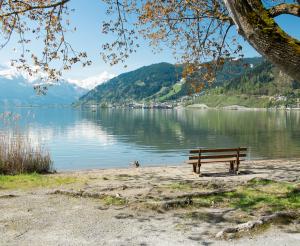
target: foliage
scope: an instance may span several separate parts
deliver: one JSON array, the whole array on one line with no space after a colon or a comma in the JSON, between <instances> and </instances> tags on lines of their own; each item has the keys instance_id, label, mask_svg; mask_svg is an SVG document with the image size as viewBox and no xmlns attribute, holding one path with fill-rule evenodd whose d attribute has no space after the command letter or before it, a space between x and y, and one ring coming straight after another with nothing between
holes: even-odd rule
<instances>
[{"instance_id":1,"label":"foliage","mask_svg":"<svg viewBox=\"0 0 300 246\"><path fill-rule=\"evenodd\" d=\"M206 82L212 82L215 76L215 72L225 64L226 59L234 57L242 57L242 48L238 42L238 34L249 40L249 30L242 29L240 24L244 19L255 26L269 37L279 37L275 41L290 40L281 48L294 47L296 60L294 65L298 65L299 41L291 38L275 23L274 18L283 14L289 14L299 17L299 0L288 1L280 0L272 0L258 1L254 0L240 1L207 0L171 1L149 0L140 1L132 0L119 0L115 1L103 0L107 7L107 18L102 25L102 32L106 34L113 33L116 37L114 41L103 44L101 53L104 60L112 65L122 62L139 47L137 40L139 35L149 39L155 48L161 43L170 47L174 50L174 55L183 63L187 64L183 76L185 77L200 69L205 69L202 79ZM2 49L8 43L13 35L17 34L19 38L18 42L21 46L22 50L20 58L12 61L15 66L25 70L31 74L41 71L46 73L50 79L56 79L60 76L63 69L68 70L75 63L82 62L83 67L91 64L85 52L76 52L64 36L67 31L75 32L76 28L70 28L70 22L67 18L70 12L68 5L71 0L27 0L19 1L1 0L0 5L0 24L2 36ZM35 39L42 40L43 48L39 55L31 53L29 44ZM246 9L249 13L239 20L233 14L233 5L239 5L241 10ZM230 29L235 24L242 30L237 33ZM264 49L260 48L259 52L265 54L273 54L272 49L266 49L271 52L264 53ZM253 45L257 48L262 39L258 39ZM37 90L43 93L44 87L38 85ZM59 60L61 62L60 66L56 65ZM293 70L287 68L286 72Z\"/></svg>"},{"instance_id":2,"label":"foliage","mask_svg":"<svg viewBox=\"0 0 300 246\"><path fill-rule=\"evenodd\" d=\"M68 70L74 63L82 62L82 66L90 65L91 61L87 60L87 54L84 52L79 52L75 51L65 37L65 33L71 30L69 21L67 18L70 12L67 5L70 0L46 0L32 0L18 1L2 0L0 3L0 12L1 42L0 48L4 48L13 36L17 33L18 41L21 47L21 53L19 59L12 59L12 64L18 68L24 70L30 74L37 73L46 75L46 79L55 80L59 78L61 74L61 69ZM36 39L42 40L43 45L43 50L38 54L33 53L28 46ZM44 86L36 86L36 90L41 93L45 90ZM58 61L61 64L57 65Z\"/></svg>"},{"instance_id":3,"label":"foliage","mask_svg":"<svg viewBox=\"0 0 300 246\"><path fill-rule=\"evenodd\" d=\"M299 41L290 37L276 24L274 17L284 14L291 14L299 17L299 1L281 1L268 0L264 1L249 0L245 1L202 0L172 1L146 0L138 3L133 0L119 0L115 2L107 1L108 7L109 20L103 23L103 32L116 34L116 42L103 44L104 52L102 56L112 64L124 62L124 58L136 50L137 34L142 34L145 38L150 39L154 49L160 44L169 46L180 63L188 64L185 68L183 75L185 77L201 69L206 70L201 79L207 82L213 82L216 72L223 67L226 59L231 58L243 57L241 44L239 46L237 33L231 30L232 26L236 25L239 30L238 34L248 40L260 53L264 54L273 62L286 70L290 75L294 76L295 65L299 65ZM295 63L291 69L286 68L280 59L274 59L276 52L265 52L264 42L269 47L277 43L270 43L270 39L279 44L284 41L280 51L293 47L295 52ZM261 34L256 40L252 38L254 32ZM128 39L131 35L135 38ZM130 28L133 24L136 28ZM239 16L237 14L247 13Z\"/></svg>"},{"instance_id":4,"label":"foliage","mask_svg":"<svg viewBox=\"0 0 300 246\"><path fill-rule=\"evenodd\" d=\"M137 42L135 38L130 39L130 36L136 37L139 33L144 37L151 40L152 47L157 47L160 42L167 44L173 50L175 54L182 53L177 58L184 62L191 64L185 68L191 73L194 68L202 65L211 70L212 65L218 65L222 64L222 59L230 56L230 54L237 54L242 50L238 44L236 38L229 34L229 30L233 23L223 2L224 1L206 1L202 0L180 1L167 1L147 0L140 3L130 0L116 1L116 3L107 0L108 8L109 20L103 23L103 33L114 33L119 38L114 42L103 45L104 50L103 55L104 59L110 61L111 65L119 62L123 62L126 57L136 50L137 46ZM231 36L230 49L229 43L225 42L226 37ZM218 61L218 63L203 64L204 61ZM135 16L134 21L130 24L131 16ZM206 60L199 61L204 56ZM133 24L134 28L130 28Z\"/></svg>"}]
</instances>

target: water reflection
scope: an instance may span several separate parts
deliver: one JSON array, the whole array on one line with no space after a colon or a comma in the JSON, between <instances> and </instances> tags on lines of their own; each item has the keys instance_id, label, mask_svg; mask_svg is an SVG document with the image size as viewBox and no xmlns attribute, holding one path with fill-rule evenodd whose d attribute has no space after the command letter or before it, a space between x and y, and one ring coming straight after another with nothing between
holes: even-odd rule
<instances>
[{"instance_id":1,"label":"water reflection","mask_svg":"<svg viewBox=\"0 0 300 246\"><path fill-rule=\"evenodd\" d=\"M42 143L50 152L58 169L69 169L92 168L119 166L127 166L132 160L139 160L143 164L164 164L181 163L186 157L188 149L198 147L229 147L244 146L249 147L250 158L291 158L300 157L300 111L228 111L206 110L137 110L105 109L94 112L87 110L77 110L69 108L57 109L49 109L35 108L31 109L19 108L10 110L21 116L17 123L11 124L5 124L1 120L0 125L1 131L13 131L17 129L30 137L33 143Z\"/></svg>"},{"instance_id":2,"label":"water reflection","mask_svg":"<svg viewBox=\"0 0 300 246\"><path fill-rule=\"evenodd\" d=\"M158 151L185 151L190 148L201 147L213 147L246 146L250 148L252 157L257 158L300 157L300 111L234 111L200 110L154 111L144 110L102 110L96 113L86 112L82 112L82 117L96 123L112 135L121 136L127 136L121 140L125 142L154 148Z\"/></svg>"}]
</instances>

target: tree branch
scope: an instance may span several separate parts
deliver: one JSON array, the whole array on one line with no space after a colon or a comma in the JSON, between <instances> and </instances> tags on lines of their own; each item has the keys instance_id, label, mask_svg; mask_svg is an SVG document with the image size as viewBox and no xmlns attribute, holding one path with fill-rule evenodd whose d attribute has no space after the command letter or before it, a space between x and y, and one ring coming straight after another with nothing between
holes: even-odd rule
<instances>
[{"instance_id":1,"label":"tree branch","mask_svg":"<svg viewBox=\"0 0 300 246\"><path fill-rule=\"evenodd\" d=\"M296 80L300 80L299 66L300 62L300 41L290 36L279 27L272 17L270 17L268 10L266 10L261 0L247 0L243 1L239 0L224 0L225 3L235 22L239 29L239 33L261 54L267 58L272 63L277 66L287 74Z\"/></svg>"},{"instance_id":2,"label":"tree branch","mask_svg":"<svg viewBox=\"0 0 300 246\"><path fill-rule=\"evenodd\" d=\"M296 16L300 17L300 5L294 4L290 4L282 3L284 4L280 4L273 7L268 10L269 15L274 18L275 17L283 14L287 14Z\"/></svg>"},{"instance_id":3,"label":"tree branch","mask_svg":"<svg viewBox=\"0 0 300 246\"><path fill-rule=\"evenodd\" d=\"M49 5L41 5L33 6L29 6L23 9L16 11L6 13L2 15L0 15L1 18L13 15L16 15L24 13L30 11L38 9L44 9L53 8L64 5L65 4L71 0L63 0Z\"/></svg>"}]
</instances>

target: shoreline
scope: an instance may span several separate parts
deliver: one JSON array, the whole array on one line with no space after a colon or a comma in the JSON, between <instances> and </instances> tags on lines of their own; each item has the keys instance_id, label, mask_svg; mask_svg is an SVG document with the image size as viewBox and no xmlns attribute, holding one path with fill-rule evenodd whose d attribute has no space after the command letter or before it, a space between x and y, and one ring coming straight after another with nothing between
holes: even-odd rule
<instances>
[{"instance_id":1,"label":"shoreline","mask_svg":"<svg viewBox=\"0 0 300 246\"><path fill-rule=\"evenodd\" d=\"M243 106L241 105L237 105L233 104L233 105L222 106L210 107L203 103L204 104L192 104L185 106L176 106L172 108L134 108L121 106L113 107L102 107L95 105L85 105L75 106L71 104L69 105L0 105L0 108L8 109L13 108L21 109L32 108L39 108L48 109L46 108L61 109L70 108L82 110L81 109L97 110L100 109L113 109L146 110L175 110L190 109L213 110L223 110L234 111L232 110L241 111L296 111L300 111L300 107L296 108L287 108L283 107L273 108L267 108L263 107L259 108Z\"/></svg>"},{"instance_id":2,"label":"shoreline","mask_svg":"<svg viewBox=\"0 0 300 246\"><path fill-rule=\"evenodd\" d=\"M300 108L255 108L238 105L219 106L217 107L210 107L205 104L200 104L198 107L197 104L193 104L182 108L186 108L199 109L208 110L212 109L217 110L228 110L233 111L231 110L242 111L299 111L300 109Z\"/></svg>"},{"instance_id":3,"label":"shoreline","mask_svg":"<svg viewBox=\"0 0 300 246\"><path fill-rule=\"evenodd\" d=\"M93 111L91 112L95 112L99 109L111 109L136 110L177 110L188 109L209 110L218 110L239 111L300 111L300 108L253 108L244 106L236 105L223 106L213 107L208 107L205 103L201 106L193 106L193 103L192 105L184 106L178 106L171 108L140 108L120 107L95 107L92 105L85 105L81 107L73 107L76 109L81 109L83 108L88 109Z\"/></svg>"},{"instance_id":4,"label":"shoreline","mask_svg":"<svg viewBox=\"0 0 300 246\"><path fill-rule=\"evenodd\" d=\"M222 163L216 164L208 164L201 166L202 176L193 173L190 165L184 164L177 166L162 166L134 168L93 169L59 173L47 175L13 177L16 179L0 182L0 234L5 236L0 237L0 245L84 245L118 245L122 244L133 245L195 245L204 244L229 246L233 244L247 246L264 245L296 245L300 238L300 205L298 200L300 183L300 159L246 161L241 163L239 176L228 174L228 165ZM272 221L263 226L255 227L244 232L225 233L225 238L216 238L220 233L244 224L268 216L281 211L295 214L292 220ZM296 199L288 200L292 194Z\"/></svg>"},{"instance_id":5,"label":"shoreline","mask_svg":"<svg viewBox=\"0 0 300 246\"><path fill-rule=\"evenodd\" d=\"M84 172L82 173L89 172L97 172L111 170L111 171L124 170L131 170L146 169L150 169L171 168L177 168L189 166L192 168L192 166L183 162L181 163L174 163L168 164L166 163L162 164L141 165L141 166L137 168L130 165L126 166L114 167L102 167L96 168L76 169L66 169L68 170L63 169L59 170L54 170L56 171L52 174L60 174L77 173ZM276 159L268 158L248 159L244 162L257 162L274 161L278 162L283 161L299 161L300 163L300 157L294 157L292 158L274 158ZM241 165L243 165L243 161ZM188 159L188 154L187 157Z\"/></svg>"}]
</instances>

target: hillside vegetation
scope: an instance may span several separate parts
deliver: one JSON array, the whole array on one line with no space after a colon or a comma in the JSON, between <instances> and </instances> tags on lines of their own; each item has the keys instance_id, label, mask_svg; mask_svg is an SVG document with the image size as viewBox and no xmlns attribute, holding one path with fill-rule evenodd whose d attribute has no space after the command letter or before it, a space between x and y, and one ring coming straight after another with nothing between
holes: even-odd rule
<instances>
[{"instance_id":1,"label":"hillside vegetation","mask_svg":"<svg viewBox=\"0 0 300 246\"><path fill-rule=\"evenodd\" d=\"M203 103L211 107L238 105L250 107L264 107L291 106L296 106L300 101L300 83L293 80L288 76L284 74L275 67L265 60L262 63L250 70L246 71L243 75L225 82L224 85L211 88L206 91L204 95L192 101L194 103Z\"/></svg>"},{"instance_id":2,"label":"hillside vegetation","mask_svg":"<svg viewBox=\"0 0 300 246\"><path fill-rule=\"evenodd\" d=\"M98 86L93 90L92 90L79 99L83 103L124 103L132 100L139 101L156 99L162 97L169 98L164 96L166 96L177 82L180 81L183 69L182 66L177 66L167 63L161 63L143 67L134 71L122 74L110 80L106 83Z\"/></svg>"},{"instance_id":3,"label":"hillside vegetation","mask_svg":"<svg viewBox=\"0 0 300 246\"><path fill-rule=\"evenodd\" d=\"M262 58L246 58L239 61L227 61L222 71L218 71L214 84L206 84L204 88L200 94L194 95L194 90L191 84L182 79L183 65L174 65L167 63L161 63L143 67L134 71L122 74L95 88L79 99L79 104L98 104L102 105L113 104L125 104L133 102L143 103L160 102L166 102L177 103L184 98L185 104L204 103L213 107L231 105L237 104L245 106L256 107L270 107L285 104L295 104L300 95L300 84L294 81L274 67ZM201 79L199 72L199 82Z\"/></svg>"}]
</instances>

